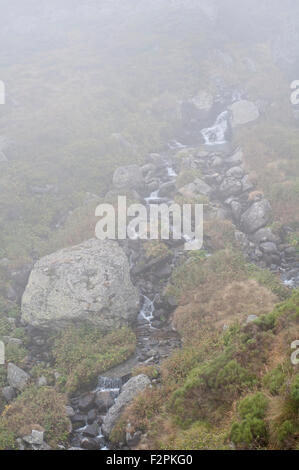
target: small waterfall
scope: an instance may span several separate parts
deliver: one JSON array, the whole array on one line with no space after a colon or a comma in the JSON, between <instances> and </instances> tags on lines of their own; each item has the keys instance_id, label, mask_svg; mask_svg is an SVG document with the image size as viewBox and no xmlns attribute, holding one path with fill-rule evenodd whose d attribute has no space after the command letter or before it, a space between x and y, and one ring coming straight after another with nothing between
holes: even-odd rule
<instances>
[{"instance_id":1,"label":"small waterfall","mask_svg":"<svg viewBox=\"0 0 299 470\"><path fill-rule=\"evenodd\" d=\"M122 379L117 377L116 378L112 377L99 376L98 380L97 391L104 391L102 390L109 391L118 391L121 389L122 383Z\"/></svg>"},{"instance_id":2,"label":"small waterfall","mask_svg":"<svg viewBox=\"0 0 299 470\"><path fill-rule=\"evenodd\" d=\"M144 295L143 294L144 301L141 309L139 314L139 318L142 320L146 320L150 325L151 327L151 323L154 318L154 313L155 309L154 305L155 299L152 301L147 297Z\"/></svg>"},{"instance_id":3,"label":"small waterfall","mask_svg":"<svg viewBox=\"0 0 299 470\"><path fill-rule=\"evenodd\" d=\"M212 127L203 129L201 133L204 138L206 145L218 145L226 143L226 136L228 129L228 111L223 111L217 118L215 123Z\"/></svg>"},{"instance_id":4,"label":"small waterfall","mask_svg":"<svg viewBox=\"0 0 299 470\"><path fill-rule=\"evenodd\" d=\"M168 166L167 169L167 173L169 178L173 178L174 179L178 176L177 174L173 168Z\"/></svg>"}]
</instances>

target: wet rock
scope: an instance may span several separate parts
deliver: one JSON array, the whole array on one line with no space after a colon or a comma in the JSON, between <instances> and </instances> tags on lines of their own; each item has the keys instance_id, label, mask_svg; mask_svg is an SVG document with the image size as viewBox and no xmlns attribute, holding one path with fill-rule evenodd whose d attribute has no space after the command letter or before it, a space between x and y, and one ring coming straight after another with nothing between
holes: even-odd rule
<instances>
[{"instance_id":1,"label":"wet rock","mask_svg":"<svg viewBox=\"0 0 299 470\"><path fill-rule=\"evenodd\" d=\"M76 429L80 428L86 425L86 415L76 414L70 418L73 424L73 428Z\"/></svg>"},{"instance_id":2,"label":"wet rock","mask_svg":"<svg viewBox=\"0 0 299 470\"><path fill-rule=\"evenodd\" d=\"M87 422L88 424L92 424L97 418L97 411L96 409L92 409L88 411L87 418Z\"/></svg>"},{"instance_id":3,"label":"wet rock","mask_svg":"<svg viewBox=\"0 0 299 470\"><path fill-rule=\"evenodd\" d=\"M97 450L101 449L99 440L95 438L85 437L81 440L81 444L80 442L82 448L88 450Z\"/></svg>"},{"instance_id":4,"label":"wet rock","mask_svg":"<svg viewBox=\"0 0 299 470\"><path fill-rule=\"evenodd\" d=\"M133 399L136 395L147 388L151 384L149 379L146 375L142 374L137 376L133 377L123 386L120 394L117 398L114 405L110 408L103 421L102 430L104 435L108 437L121 414L124 409Z\"/></svg>"},{"instance_id":5,"label":"wet rock","mask_svg":"<svg viewBox=\"0 0 299 470\"><path fill-rule=\"evenodd\" d=\"M30 375L23 370L18 367L14 364L9 362L7 370L7 379L10 386L17 389L21 391L27 386L30 380Z\"/></svg>"},{"instance_id":6,"label":"wet rock","mask_svg":"<svg viewBox=\"0 0 299 470\"><path fill-rule=\"evenodd\" d=\"M89 437L96 437L99 433L99 427L98 425L94 423L86 426L83 432L83 435Z\"/></svg>"},{"instance_id":7,"label":"wet rock","mask_svg":"<svg viewBox=\"0 0 299 470\"><path fill-rule=\"evenodd\" d=\"M95 393L91 392L88 392L81 396L80 395L79 403L78 405L80 410L83 411L88 411L94 406L95 400Z\"/></svg>"},{"instance_id":8,"label":"wet rock","mask_svg":"<svg viewBox=\"0 0 299 470\"><path fill-rule=\"evenodd\" d=\"M97 407L100 412L106 412L114 403L114 399L110 391L106 390L102 390L104 391L98 391L96 394L95 403Z\"/></svg>"},{"instance_id":9,"label":"wet rock","mask_svg":"<svg viewBox=\"0 0 299 470\"><path fill-rule=\"evenodd\" d=\"M272 211L271 206L267 199L262 199L262 200L254 203L242 216L241 220L241 224L243 229L245 233L251 234L264 227L271 222Z\"/></svg>"}]
</instances>

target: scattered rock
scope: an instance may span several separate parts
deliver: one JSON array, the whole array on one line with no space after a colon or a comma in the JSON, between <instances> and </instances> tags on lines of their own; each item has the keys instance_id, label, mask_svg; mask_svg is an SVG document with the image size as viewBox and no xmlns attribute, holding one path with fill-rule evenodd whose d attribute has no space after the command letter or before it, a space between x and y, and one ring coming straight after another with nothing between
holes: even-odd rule
<instances>
[{"instance_id":1,"label":"scattered rock","mask_svg":"<svg viewBox=\"0 0 299 470\"><path fill-rule=\"evenodd\" d=\"M74 417L75 415L75 413L74 409L70 406L65 406L66 415L70 418Z\"/></svg>"},{"instance_id":2,"label":"scattered rock","mask_svg":"<svg viewBox=\"0 0 299 470\"><path fill-rule=\"evenodd\" d=\"M8 403L12 401L16 398L16 394L14 388L11 386L7 386L2 389L2 395L4 398Z\"/></svg>"},{"instance_id":3,"label":"scattered rock","mask_svg":"<svg viewBox=\"0 0 299 470\"><path fill-rule=\"evenodd\" d=\"M136 395L147 388L151 384L149 379L146 375L142 374L137 376L133 377L123 386L120 394L117 398L114 405L110 408L103 421L102 430L104 435L108 437L121 414L124 409L132 400Z\"/></svg>"},{"instance_id":4,"label":"scattered rock","mask_svg":"<svg viewBox=\"0 0 299 470\"><path fill-rule=\"evenodd\" d=\"M47 380L45 376L42 376L38 378L37 383L38 387L42 387L47 385Z\"/></svg>"},{"instance_id":5,"label":"scattered rock","mask_svg":"<svg viewBox=\"0 0 299 470\"><path fill-rule=\"evenodd\" d=\"M233 128L242 125L247 124L254 121L258 119L260 115L259 111L257 107L253 102L245 100L241 100L232 104L229 109L231 110L232 115L231 120L231 124Z\"/></svg>"},{"instance_id":6,"label":"scattered rock","mask_svg":"<svg viewBox=\"0 0 299 470\"><path fill-rule=\"evenodd\" d=\"M231 177L226 177L220 186L220 191L222 198L226 198L230 196L239 194L242 190L242 184L238 179Z\"/></svg>"},{"instance_id":7,"label":"scattered rock","mask_svg":"<svg viewBox=\"0 0 299 470\"><path fill-rule=\"evenodd\" d=\"M83 432L84 436L91 437L96 437L99 433L99 427L98 425L94 423L86 426Z\"/></svg>"},{"instance_id":8,"label":"scattered rock","mask_svg":"<svg viewBox=\"0 0 299 470\"><path fill-rule=\"evenodd\" d=\"M31 435L26 436L22 438L24 442L25 442L30 445L42 445L44 441L44 433L43 431L33 430L32 431Z\"/></svg>"},{"instance_id":9,"label":"scattered rock","mask_svg":"<svg viewBox=\"0 0 299 470\"><path fill-rule=\"evenodd\" d=\"M12 363L8 363L7 374L7 379L10 386L19 390L20 391L22 391L26 386L30 380L30 378L29 374Z\"/></svg>"},{"instance_id":10,"label":"scattered rock","mask_svg":"<svg viewBox=\"0 0 299 470\"><path fill-rule=\"evenodd\" d=\"M78 406L81 411L89 411L94 406L95 398L95 393L91 392L88 392L80 396Z\"/></svg>"},{"instance_id":11,"label":"scattered rock","mask_svg":"<svg viewBox=\"0 0 299 470\"><path fill-rule=\"evenodd\" d=\"M257 320L258 318L258 316L254 315L250 315L247 317L246 324L249 324Z\"/></svg>"},{"instance_id":12,"label":"scattered rock","mask_svg":"<svg viewBox=\"0 0 299 470\"><path fill-rule=\"evenodd\" d=\"M244 170L240 167L236 166L231 168L227 171L226 176L231 177L237 179L242 179L244 175Z\"/></svg>"},{"instance_id":13,"label":"scattered rock","mask_svg":"<svg viewBox=\"0 0 299 470\"><path fill-rule=\"evenodd\" d=\"M245 233L251 234L264 227L271 222L271 218L272 212L270 204L267 199L263 199L260 201L256 202L242 215L241 222L242 227Z\"/></svg>"},{"instance_id":14,"label":"scattered rock","mask_svg":"<svg viewBox=\"0 0 299 470\"><path fill-rule=\"evenodd\" d=\"M106 390L102 390L104 391L98 391L96 394L95 403L97 407L100 412L106 412L114 403L114 399L110 391Z\"/></svg>"}]
</instances>

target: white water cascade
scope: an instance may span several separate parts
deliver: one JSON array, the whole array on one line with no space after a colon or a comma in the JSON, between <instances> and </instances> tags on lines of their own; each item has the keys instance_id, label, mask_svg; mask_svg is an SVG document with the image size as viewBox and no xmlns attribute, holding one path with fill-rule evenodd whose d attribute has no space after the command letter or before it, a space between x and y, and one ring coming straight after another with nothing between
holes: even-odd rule
<instances>
[{"instance_id":1,"label":"white water cascade","mask_svg":"<svg viewBox=\"0 0 299 470\"><path fill-rule=\"evenodd\" d=\"M201 133L204 138L206 145L220 145L226 143L226 134L228 130L228 111L223 111L217 118L215 123L212 127L208 128L202 129Z\"/></svg>"}]
</instances>

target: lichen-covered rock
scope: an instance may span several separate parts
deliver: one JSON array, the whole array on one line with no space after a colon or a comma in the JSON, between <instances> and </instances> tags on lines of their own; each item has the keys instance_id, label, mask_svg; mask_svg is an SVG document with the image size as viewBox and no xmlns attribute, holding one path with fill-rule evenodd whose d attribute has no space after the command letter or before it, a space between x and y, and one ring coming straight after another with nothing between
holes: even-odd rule
<instances>
[{"instance_id":1,"label":"lichen-covered rock","mask_svg":"<svg viewBox=\"0 0 299 470\"><path fill-rule=\"evenodd\" d=\"M259 111L257 107L253 102L246 100L240 100L231 105L230 109L232 113L231 124L233 128L242 125L247 124L254 121L258 119L260 115Z\"/></svg>"},{"instance_id":2,"label":"lichen-covered rock","mask_svg":"<svg viewBox=\"0 0 299 470\"><path fill-rule=\"evenodd\" d=\"M124 409L133 399L136 395L146 389L150 384L150 380L145 374L140 374L140 375L133 377L123 386L120 394L116 400L114 405L110 408L104 419L102 427L103 434L108 438L114 426L120 417L121 414Z\"/></svg>"},{"instance_id":3,"label":"lichen-covered rock","mask_svg":"<svg viewBox=\"0 0 299 470\"><path fill-rule=\"evenodd\" d=\"M7 374L7 379L10 386L20 391L22 391L27 385L30 380L30 378L29 374L12 363L8 363Z\"/></svg>"},{"instance_id":4,"label":"lichen-covered rock","mask_svg":"<svg viewBox=\"0 0 299 470\"><path fill-rule=\"evenodd\" d=\"M264 227L270 223L272 214L271 205L267 199L263 199L260 201L256 202L250 206L248 210L242 215L241 222L242 227L245 233L251 234Z\"/></svg>"},{"instance_id":5,"label":"lichen-covered rock","mask_svg":"<svg viewBox=\"0 0 299 470\"><path fill-rule=\"evenodd\" d=\"M139 302L139 296L130 279L129 264L123 249L114 241L92 239L77 246L64 249L43 258L37 262L32 271L22 301L22 321L38 328L61 328L74 324L88 323L99 327L105 332L131 323L136 318Z\"/></svg>"}]
</instances>

